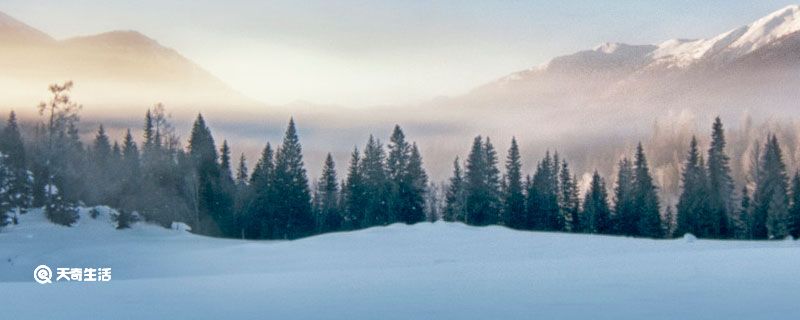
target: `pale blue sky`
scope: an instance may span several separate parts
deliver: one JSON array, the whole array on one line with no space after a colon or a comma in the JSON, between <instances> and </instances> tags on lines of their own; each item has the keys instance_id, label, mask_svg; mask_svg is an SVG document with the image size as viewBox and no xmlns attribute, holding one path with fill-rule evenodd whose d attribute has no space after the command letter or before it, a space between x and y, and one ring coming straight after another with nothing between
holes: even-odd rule
<instances>
[{"instance_id":1,"label":"pale blue sky","mask_svg":"<svg viewBox=\"0 0 800 320\"><path fill-rule=\"evenodd\" d=\"M708 37L747 23L792 3L785 0L730 1L717 0L695 1L676 0L664 1L408 1L275 1L143 0L137 1L97 0L47 1L41 0L0 0L0 10L58 38L64 38L113 30L137 30L184 54L247 95L265 102L279 104L301 100L358 107L379 104L413 103L441 95L454 95L506 74L547 62L551 57L593 47L602 42L657 43L667 39Z\"/></svg>"}]
</instances>

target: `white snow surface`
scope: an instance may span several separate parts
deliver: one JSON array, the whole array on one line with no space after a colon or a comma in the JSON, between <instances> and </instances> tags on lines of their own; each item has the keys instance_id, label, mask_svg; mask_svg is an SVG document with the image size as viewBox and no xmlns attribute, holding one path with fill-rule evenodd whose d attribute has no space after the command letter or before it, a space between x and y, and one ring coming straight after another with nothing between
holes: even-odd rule
<instances>
[{"instance_id":1,"label":"white snow surface","mask_svg":"<svg viewBox=\"0 0 800 320\"><path fill-rule=\"evenodd\" d=\"M0 294L3 298L2 319L756 319L791 319L800 304L800 241L773 241L651 240L608 236L516 231L496 226L479 228L453 223L425 223L371 228L354 232L328 234L294 241L251 241L216 239L140 223L127 230L114 230L108 208L101 208L98 219L90 219L88 209L81 209L79 223L72 227L56 226L46 221L39 209L21 216L21 224L0 230ZM58 282L42 285L33 281L33 269L40 264L56 267L112 267L112 281L104 283Z\"/></svg>"}]
</instances>

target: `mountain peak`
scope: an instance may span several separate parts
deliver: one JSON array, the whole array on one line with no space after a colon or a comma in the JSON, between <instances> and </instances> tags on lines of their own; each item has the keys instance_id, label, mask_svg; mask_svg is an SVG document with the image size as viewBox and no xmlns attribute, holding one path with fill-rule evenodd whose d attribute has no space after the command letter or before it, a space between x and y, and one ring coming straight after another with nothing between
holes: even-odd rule
<instances>
[{"instance_id":1,"label":"mountain peak","mask_svg":"<svg viewBox=\"0 0 800 320\"><path fill-rule=\"evenodd\" d=\"M40 42L46 42L55 41L50 36L0 11L0 41L5 42L10 42L8 41L29 43Z\"/></svg>"},{"instance_id":2,"label":"mountain peak","mask_svg":"<svg viewBox=\"0 0 800 320\"><path fill-rule=\"evenodd\" d=\"M88 44L101 44L105 46L124 47L159 47L160 45L157 41L137 31L131 30L118 30L89 36L78 37L67 40L68 42Z\"/></svg>"}]
</instances>

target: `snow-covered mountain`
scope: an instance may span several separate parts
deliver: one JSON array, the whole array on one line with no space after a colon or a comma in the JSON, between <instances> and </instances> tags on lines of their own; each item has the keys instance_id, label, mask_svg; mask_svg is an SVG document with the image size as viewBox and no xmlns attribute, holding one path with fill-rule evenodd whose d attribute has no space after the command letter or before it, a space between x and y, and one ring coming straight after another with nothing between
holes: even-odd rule
<instances>
[{"instance_id":1,"label":"snow-covered mountain","mask_svg":"<svg viewBox=\"0 0 800 320\"><path fill-rule=\"evenodd\" d=\"M42 32L0 12L0 76L0 84L4 89L0 106L14 108L23 113L34 110L33 106L46 95L47 84L72 80L76 83L74 96L87 107L84 111L91 116L111 111L118 112L134 108L137 115L145 108L162 101L174 112L192 114L209 106L231 106L251 105L256 103L245 97L199 66L176 51L136 31L116 31L62 40L56 40Z\"/></svg>"},{"instance_id":2,"label":"snow-covered mountain","mask_svg":"<svg viewBox=\"0 0 800 320\"><path fill-rule=\"evenodd\" d=\"M793 111L800 98L800 25L800 5L792 5L779 10L749 24L706 39L671 39L655 45L631 45L619 43L606 43L592 49L556 58L544 65L514 73L477 88L465 96L454 99L454 104L479 108L492 107L516 107L541 111L550 108L575 111L609 111L640 116L687 109L702 114L724 114L740 116L742 111L767 110L774 115ZM603 117L595 113L592 118Z\"/></svg>"}]
</instances>

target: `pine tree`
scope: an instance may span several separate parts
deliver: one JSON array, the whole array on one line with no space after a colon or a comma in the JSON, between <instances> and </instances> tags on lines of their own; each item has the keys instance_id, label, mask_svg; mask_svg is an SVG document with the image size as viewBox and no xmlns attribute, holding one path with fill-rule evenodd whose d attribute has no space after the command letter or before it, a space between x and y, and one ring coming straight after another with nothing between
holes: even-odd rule
<instances>
[{"instance_id":1,"label":"pine tree","mask_svg":"<svg viewBox=\"0 0 800 320\"><path fill-rule=\"evenodd\" d=\"M791 205L789 211L790 230L790 234L796 239L800 238L800 172L796 172L792 179L791 186Z\"/></svg>"},{"instance_id":2,"label":"pine tree","mask_svg":"<svg viewBox=\"0 0 800 320\"><path fill-rule=\"evenodd\" d=\"M753 208L751 204L751 199L746 185L742 190L741 200L737 217L735 221L735 237L738 239L751 239L753 234L752 229L753 222L752 213Z\"/></svg>"},{"instance_id":3,"label":"pine tree","mask_svg":"<svg viewBox=\"0 0 800 320\"><path fill-rule=\"evenodd\" d=\"M371 135L364 150L364 155L360 162L360 171L363 178L364 188L365 216L362 227L386 225L390 223L389 208L390 186L387 178L386 159L385 152L380 141L376 139Z\"/></svg>"},{"instance_id":4,"label":"pine tree","mask_svg":"<svg viewBox=\"0 0 800 320\"><path fill-rule=\"evenodd\" d=\"M486 216L485 224L495 224L502 220L501 213L502 209L501 196L501 179L500 172L498 168L498 159L496 151L488 136L485 141L484 147L486 167L486 180L487 203L486 205L488 212Z\"/></svg>"},{"instance_id":5,"label":"pine tree","mask_svg":"<svg viewBox=\"0 0 800 320\"><path fill-rule=\"evenodd\" d=\"M387 170L390 194L389 199L391 213L389 215L390 222L399 221L410 224L425 220L424 206L427 183L427 176L423 169L421 156L415 144L408 144L405 139L405 135L399 126L395 126L389 143L389 155L387 159Z\"/></svg>"},{"instance_id":6,"label":"pine tree","mask_svg":"<svg viewBox=\"0 0 800 320\"><path fill-rule=\"evenodd\" d=\"M634 206L634 190L633 167L628 158L623 158L618 165L618 171L616 185L614 191L614 215L612 221L616 233L626 235L636 235L639 221L639 217Z\"/></svg>"},{"instance_id":7,"label":"pine tree","mask_svg":"<svg viewBox=\"0 0 800 320\"><path fill-rule=\"evenodd\" d=\"M756 189L754 194L753 237L757 239L779 239L785 237L788 232L788 191L786 171L782 156L782 152L776 136L772 134L768 139L763 152L759 172L759 179L756 184Z\"/></svg>"},{"instance_id":8,"label":"pine tree","mask_svg":"<svg viewBox=\"0 0 800 320\"><path fill-rule=\"evenodd\" d=\"M19 214L25 213L25 211L31 204L32 199L31 186L29 175L27 168L27 158L25 149L17 122L15 113L11 111L5 127L2 132L0 140L0 153L5 154L4 164L8 173L7 184L4 188L6 196L3 201L7 202L8 208L14 212L13 221L16 223Z\"/></svg>"},{"instance_id":9,"label":"pine tree","mask_svg":"<svg viewBox=\"0 0 800 320\"><path fill-rule=\"evenodd\" d=\"M646 158L640 142L636 150L634 165L634 173L633 177L634 185L633 192L634 196L633 203L636 212L640 215L638 229L636 235L647 237L656 238L663 237L662 223L660 213L660 209L659 200L657 194L657 189L650 174Z\"/></svg>"},{"instance_id":10,"label":"pine tree","mask_svg":"<svg viewBox=\"0 0 800 320\"><path fill-rule=\"evenodd\" d=\"M466 195L465 208L465 222L474 225L486 225L496 222L497 211L493 205L494 201L494 193L489 183L488 178L491 174L490 164L487 160L487 155L486 146L483 142L482 137L478 136L474 139L471 151L467 159L465 177L465 191Z\"/></svg>"},{"instance_id":11,"label":"pine tree","mask_svg":"<svg viewBox=\"0 0 800 320\"><path fill-rule=\"evenodd\" d=\"M277 218L277 228L283 229L282 236L279 232L280 237L286 239L294 239L310 235L314 231L315 225L311 208L311 195L308 180L304 166L301 147L293 119L290 119L282 144L276 153L275 164L274 183L276 187L276 195L274 203L274 213Z\"/></svg>"},{"instance_id":12,"label":"pine tree","mask_svg":"<svg viewBox=\"0 0 800 320\"><path fill-rule=\"evenodd\" d=\"M218 193L215 205L217 212L218 220L218 224L224 235L235 236L239 230L236 224L236 216L234 212L236 187L233 177L230 153L230 148L226 140L224 140L220 151L220 177Z\"/></svg>"},{"instance_id":13,"label":"pine tree","mask_svg":"<svg viewBox=\"0 0 800 320\"><path fill-rule=\"evenodd\" d=\"M335 162L329 152L326 157L322 173L318 183L319 192L318 195L318 227L317 229L319 233L338 231L341 227L342 223L342 217L339 204L339 188L335 166Z\"/></svg>"},{"instance_id":14,"label":"pine tree","mask_svg":"<svg viewBox=\"0 0 800 320\"><path fill-rule=\"evenodd\" d=\"M213 235L221 233L221 212L219 207L220 203L220 187L219 183L221 174L217 161L218 155L212 135L203 117L199 114L193 125L189 141L189 156L192 162L196 179L193 180L197 189L196 206L196 215L193 230L198 233Z\"/></svg>"},{"instance_id":15,"label":"pine tree","mask_svg":"<svg viewBox=\"0 0 800 320\"><path fill-rule=\"evenodd\" d=\"M408 186L406 192L402 193L405 208L402 215L401 221L407 224L412 224L425 221L426 217L425 208L425 202L428 184L428 178L426 173L423 168L423 163L422 158L416 143L412 143L411 148L411 152L403 184Z\"/></svg>"},{"instance_id":16,"label":"pine tree","mask_svg":"<svg viewBox=\"0 0 800 320\"><path fill-rule=\"evenodd\" d=\"M563 225L563 230L565 231L580 232L582 228L578 216L580 208L579 195L576 178L571 175L567 161L562 161L561 169L559 172L559 198L560 220L559 224Z\"/></svg>"},{"instance_id":17,"label":"pine tree","mask_svg":"<svg viewBox=\"0 0 800 320\"><path fill-rule=\"evenodd\" d=\"M343 222L343 229L350 230L366 227L366 192L365 188L360 155L357 146L352 152L347 175L345 183L343 187L344 208L345 212Z\"/></svg>"},{"instance_id":18,"label":"pine tree","mask_svg":"<svg viewBox=\"0 0 800 320\"><path fill-rule=\"evenodd\" d=\"M242 239L246 238L245 224L254 223L248 220L248 204L251 198L250 188L248 181L248 170L245 155L242 153L239 158L235 179L234 209L233 211L235 215L234 229Z\"/></svg>"},{"instance_id":19,"label":"pine tree","mask_svg":"<svg viewBox=\"0 0 800 320\"><path fill-rule=\"evenodd\" d=\"M453 163L453 174L449 181L445 195L445 205L443 217L445 221L454 222L456 221L465 222L466 217L465 204L466 200L465 185L459 158L457 156Z\"/></svg>"},{"instance_id":20,"label":"pine tree","mask_svg":"<svg viewBox=\"0 0 800 320\"><path fill-rule=\"evenodd\" d=\"M523 191L521 166L521 158L516 139L512 137L511 145L506 158L504 182L503 185L503 221L505 225L511 228L520 229L524 228L527 219L525 215L525 197Z\"/></svg>"},{"instance_id":21,"label":"pine tree","mask_svg":"<svg viewBox=\"0 0 800 320\"><path fill-rule=\"evenodd\" d=\"M729 164L730 159L725 152L726 141L725 140L723 126L718 116L713 124L711 145L708 151L708 197L709 213L712 219L717 219L714 223L719 229L714 231L712 236L724 238L733 236L733 232L730 220L734 213L733 197L734 185Z\"/></svg>"},{"instance_id":22,"label":"pine tree","mask_svg":"<svg viewBox=\"0 0 800 320\"><path fill-rule=\"evenodd\" d=\"M274 154L271 146L268 142L262 151L261 156L254 168L250 178L250 190L245 208L243 227L244 238L262 238L273 239L278 238L277 223L273 208L273 204L276 194L274 183Z\"/></svg>"},{"instance_id":23,"label":"pine tree","mask_svg":"<svg viewBox=\"0 0 800 320\"><path fill-rule=\"evenodd\" d=\"M611 215L605 183L596 170L593 173L589 189L585 196L580 222L583 232L607 234L613 231L611 223Z\"/></svg>"},{"instance_id":24,"label":"pine tree","mask_svg":"<svg viewBox=\"0 0 800 320\"><path fill-rule=\"evenodd\" d=\"M685 162L682 174L682 189L677 206L677 212L678 224L676 232L679 236L686 233L690 233L699 237L717 237L719 229L717 225L720 219L715 219L709 209L709 200L707 178L705 168L701 163L701 158L699 154L697 140L693 136L690 145L690 149Z\"/></svg>"},{"instance_id":25,"label":"pine tree","mask_svg":"<svg viewBox=\"0 0 800 320\"><path fill-rule=\"evenodd\" d=\"M558 165L556 164L557 158L551 155L548 151L543 159L538 163L537 168L532 178L528 184L526 206L527 214L529 221L527 224L528 229L545 230L564 230L564 222L561 218L559 207L558 176Z\"/></svg>"}]
</instances>

